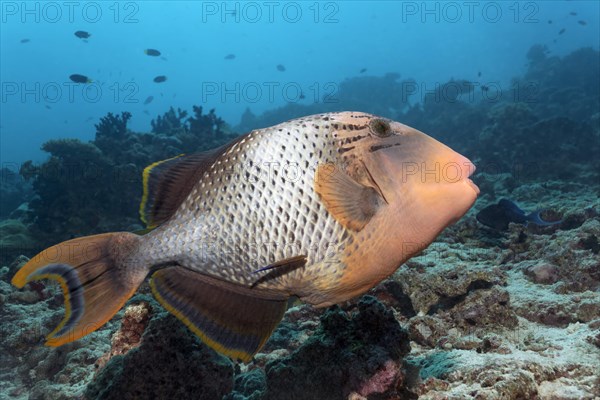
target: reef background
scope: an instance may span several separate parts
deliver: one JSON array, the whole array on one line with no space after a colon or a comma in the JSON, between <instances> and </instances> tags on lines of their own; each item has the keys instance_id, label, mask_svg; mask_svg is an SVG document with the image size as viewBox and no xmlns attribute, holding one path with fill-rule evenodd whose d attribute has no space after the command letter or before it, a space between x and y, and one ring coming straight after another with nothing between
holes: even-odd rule
<instances>
[{"instance_id":1,"label":"reef background","mask_svg":"<svg viewBox=\"0 0 600 400\"><path fill-rule=\"evenodd\" d=\"M0 280L0 399L131 399L135 398L270 399L594 399L600 397L600 199L600 53L585 47L562 57L549 55L546 46L534 45L526 55L528 66L524 76L514 78L514 88L536 81L536 92L523 97L510 90L491 102L468 80L457 79L448 81L419 102L399 102L410 79L401 80L397 74L359 76L340 82L339 102L325 106L292 104L257 115L248 110L238 126L231 127L213 111L194 106L191 113L173 108L152 120L152 132L132 132L127 126L131 114L125 110L99 119L94 140L54 139L42 145L49 158L43 163L25 162L18 174L3 168L0 204L1 261ZM20 265L42 248L71 237L109 231L142 229L136 213L141 195L141 170L152 162L183 153L214 148L242 132L310 113L352 109L380 114L420 129L470 157L479 168L474 178L482 193L474 208L424 251L363 297L321 311L301 304L292 307L264 349L247 365L237 364L213 352L151 298L146 285L109 324L83 339L58 348L42 347L43 337L63 316L63 301L58 286L38 281L17 292L8 282ZM563 222L550 228L512 224L506 232L493 231L476 222L475 213L503 197L512 198L527 210L546 209L545 217Z\"/></svg>"},{"instance_id":2,"label":"reef background","mask_svg":"<svg viewBox=\"0 0 600 400\"><path fill-rule=\"evenodd\" d=\"M419 33L412 24L386 26L382 2L366 7L354 4L360 15L333 25L283 25L294 40L273 38L266 49L285 49L266 54L255 49L265 44L245 32L247 25L197 26L196 40L161 29L151 38L166 54L149 61L153 67L139 67L132 81L151 81L156 71L171 71L165 84L143 85L137 102L59 103L2 100L0 187L0 400L193 398L233 400L318 399L384 400L393 399L562 399L600 399L600 65L598 15L580 11L596 4L571 2L552 8L536 3L546 16L531 27L508 23L480 25L420 23L430 36L421 39L431 47L413 47L408 39ZM269 126L303 115L340 110L359 110L391 118L421 130L470 158L478 167L473 181L481 188L481 196L466 216L443 232L432 245L363 297L322 310L294 303L263 350L249 364L238 364L212 351L154 300L146 283L109 324L80 340L57 348L43 347L44 336L60 322L65 311L60 287L49 281L34 282L17 291L9 281L22 264L45 247L73 237L118 230L136 231L144 228L138 216L143 168L156 161L186 153L214 148L251 129ZM305 92L305 98L286 102L204 101L197 82L227 82L222 76L243 82L298 82L305 90L313 83L309 78L296 79L301 59L316 67L305 71L318 77L320 90L332 82L336 94ZM125 65L111 70L91 48L115 51L111 62L126 60L125 44L140 25L110 26L122 40L101 42L101 24L93 31L88 43L73 37L74 25L56 26L56 31L76 40L77 56L61 58L63 48L48 46L51 55L78 69L80 56L99 83L134 72ZM476 213L503 198L511 198L527 211L544 210L543 218L561 223L547 227L510 224L508 231L495 231L476 222ZM41 80L52 67L39 68L40 60L26 61L28 40L7 44L7 37L15 37L10 24L2 24L0 38L3 96L12 81L15 65ZM210 64L214 56L227 66L176 73L172 66ZM489 41L506 52L476 52ZM325 43L337 42L314 53L297 51ZM160 27L178 8L173 6L155 26ZM29 150L40 138L43 156ZM448 64L432 61L443 50ZM456 38L457 47L451 47L444 36ZM207 43L207 33L223 41ZM140 57L145 44L135 43ZM535 27L535 37L522 34ZM236 46L235 57L223 59ZM17 57L6 63L7 51ZM246 59L246 69L234 63Z\"/></svg>"}]
</instances>

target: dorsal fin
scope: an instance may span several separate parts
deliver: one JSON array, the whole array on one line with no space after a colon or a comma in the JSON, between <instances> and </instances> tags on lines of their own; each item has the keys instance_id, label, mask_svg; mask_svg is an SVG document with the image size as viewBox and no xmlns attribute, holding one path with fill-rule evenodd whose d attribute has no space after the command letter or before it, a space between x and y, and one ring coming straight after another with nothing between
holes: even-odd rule
<instances>
[{"instance_id":1,"label":"dorsal fin","mask_svg":"<svg viewBox=\"0 0 600 400\"><path fill-rule=\"evenodd\" d=\"M189 194L193 187L216 160L220 156L242 138L242 136L227 144L209 151L186 155L181 155L154 163L145 168L143 172L143 195L140 207L140 218L146 225L147 229L153 229L167 220L173 215Z\"/></svg>"}]
</instances>

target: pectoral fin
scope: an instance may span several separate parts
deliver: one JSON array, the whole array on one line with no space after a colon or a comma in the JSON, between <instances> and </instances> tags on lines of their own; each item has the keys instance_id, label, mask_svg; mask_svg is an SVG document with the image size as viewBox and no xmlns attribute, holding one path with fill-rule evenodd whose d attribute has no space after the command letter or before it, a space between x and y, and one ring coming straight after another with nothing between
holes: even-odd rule
<instances>
[{"instance_id":1,"label":"pectoral fin","mask_svg":"<svg viewBox=\"0 0 600 400\"><path fill-rule=\"evenodd\" d=\"M220 280L177 266L159 270L152 275L151 286L154 295L163 306L183 322L211 348L230 357L247 362L251 360L254 354L260 350L282 318L287 307L288 296L281 294L258 289L252 289Z\"/></svg>"},{"instance_id":2,"label":"pectoral fin","mask_svg":"<svg viewBox=\"0 0 600 400\"><path fill-rule=\"evenodd\" d=\"M300 255L302 256L297 256L278 261L260 269L254 272L258 274L265 271L269 271L267 273L261 276L253 283L252 288L256 287L258 284L275 278L292 271L305 266L307 261L306 255Z\"/></svg>"},{"instance_id":3,"label":"pectoral fin","mask_svg":"<svg viewBox=\"0 0 600 400\"><path fill-rule=\"evenodd\" d=\"M327 209L336 219L340 223L349 229L359 231L370 221L384 201L381 196L374 188L362 185L354 180L343 171L333 164L318 165L315 181L315 190L319 194Z\"/></svg>"}]
</instances>

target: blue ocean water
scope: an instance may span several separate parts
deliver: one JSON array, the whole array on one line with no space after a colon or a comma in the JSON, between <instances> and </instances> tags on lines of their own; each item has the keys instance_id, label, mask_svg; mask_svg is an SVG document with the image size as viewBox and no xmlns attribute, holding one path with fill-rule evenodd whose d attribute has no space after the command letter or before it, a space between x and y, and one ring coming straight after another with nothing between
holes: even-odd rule
<instances>
[{"instance_id":1,"label":"blue ocean water","mask_svg":"<svg viewBox=\"0 0 600 400\"><path fill-rule=\"evenodd\" d=\"M417 95L410 100L417 103L427 91L452 78L472 80L480 85L508 88L512 78L526 70L526 51L534 44L546 45L551 55L564 55L578 48L588 46L598 49L600 27L598 2L589 1L479 2L354 1L326 2L210 2L179 1L159 2L33 2L1 1L0 67L1 83L0 138L2 163L18 164L27 159L42 161L46 156L40 149L41 144L51 138L66 137L90 140L94 138L94 124L108 112L130 111L133 116L128 127L135 131L150 131L150 120L173 106L191 111L191 105L201 105L207 110L212 108L232 126L237 125L246 107L256 114L293 102L304 104L336 98L339 83L346 78L362 75L382 76L391 72L417 81ZM71 74L81 74L92 80L91 84L77 84L68 79ZM154 57L145 54L144 49L158 49L162 56ZM73 35L79 29L92 35L84 40ZM160 75L168 77L165 83L154 83L153 78ZM150 96L154 97L151 103L143 104Z\"/></svg>"},{"instance_id":2,"label":"blue ocean water","mask_svg":"<svg viewBox=\"0 0 600 400\"><path fill-rule=\"evenodd\" d=\"M600 348L600 2L587 1L0 1L0 399L200 398L205 399L321 399L512 398L599 398L597 364ZM219 146L252 129L266 127L298 116L342 110L364 111L402 122L425 132L462 155L411 130L407 136L423 147L411 154L411 140L391 138L388 121L367 117L368 123L338 127L333 114L322 116L279 148L258 133L271 179L258 180L252 151L244 152L230 168L209 174L214 196L195 198L200 158L178 156ZM250 295L230 304L222 298L251 290L265 278L307 267L310 288L282 294L330 294L360 285L360 294L323 309L278 298L280 308L249 328L237 318L263 314ZM352 183L328 191L316 183L310 197L303 189L280 196L280 178L286 184L322 165L318 132L341 139L334 143ZM84 315L85 335L58 347L42 346L65 312L71 316ZM244 269L265 274L251 286L222 295L226 279ZM339 261L349 235L362 252L354 266ZM141 266L140 252L161 256L183 243L186 247L167 261ZM343 225L343 237L313 227L322 216ZM275 324L283 306L290 308L267 339L244 332ZM401 181L398 166L414 167L420 159L421 180ZM324 243L329 260L304 266L308 253ZM281 247L301 253L259 259L260 248L279 252ZM291 178L270 166L305 167ZM224 280L213 288L198 277L210 268L209 277ZM205 289L227 308L204 307L214 297L198 295ZM288 163L292 151L315 160ZM367 137L382 141L367 148L355 143ZM459 180L446 179L458 162ZM42 276L50 279L28 281L33 269ZM189 203L198 207L187 219ZM153 278L152 289L140 272ZM398 269L382 273L386 263ZM453 187L466 189L453 197ZM157 261L144 254L143 263Z\"/></svg>"}]
</instances>

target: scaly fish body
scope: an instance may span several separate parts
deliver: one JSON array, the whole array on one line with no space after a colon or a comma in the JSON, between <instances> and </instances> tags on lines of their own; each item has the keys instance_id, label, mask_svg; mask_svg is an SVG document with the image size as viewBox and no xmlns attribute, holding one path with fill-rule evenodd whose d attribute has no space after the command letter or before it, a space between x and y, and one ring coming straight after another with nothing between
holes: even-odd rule
<instances>
[{"instance_id":1,"label":"scaly fish body","mask_svg":"<svg viewBox=\"0 0 600 400\"><path fill-rule=\"evenodd\" d=\"M307 275L317 271L316 264L326 265L325 276L341 275L343 267L331 262L339 259L340 253L353 235L325 209L314 189L315 170L319 163L336 163L336 141L331 132L335 122L315 117L296 120L270 128L253 131L241 139L217 159L195 186L170 221L146 235L149 243L140 251L150 259L165 263L175 261L191 269L250 287L261 275L256 271L274 262L302 254L307 258L307 267L259 285L266 288L290 290Z\"/></svg>"},{"instance_id":2,"label":"scaly fish body","mask_svg":"<svg viewBox=\"0 0 600 400\"><path fill-rule=\"evenodd\" d=\"M152 230L141 238L127 233L107 234L78 239L54 246L53 251L78 249L93 240L98 252L93 257L79 252L56 260L38 259L27 264L12 280L19 288L29 280L51 277L60 281L66 293L67 318L49 337L49 345L60 345L89 333L83 326L104 324L122 305L148 274L152 272L151 287L156 298L214 349L246 361L260 349L282 317L288 297L295 296L317 306L327 306L360 295L394 272L403 262L426 247L447 226L462 216L474 202L479 191L468 178L475 168L469 160L426 135L408 126L364 113L344 112L303 117L269 128L254 131L215 151L165 160L148 167L144 174L145 192L141 208L142 218ZM98 299L109 294L114 300L108 305Z\"/></svg>"}]
</instances>

